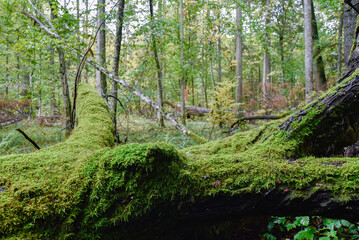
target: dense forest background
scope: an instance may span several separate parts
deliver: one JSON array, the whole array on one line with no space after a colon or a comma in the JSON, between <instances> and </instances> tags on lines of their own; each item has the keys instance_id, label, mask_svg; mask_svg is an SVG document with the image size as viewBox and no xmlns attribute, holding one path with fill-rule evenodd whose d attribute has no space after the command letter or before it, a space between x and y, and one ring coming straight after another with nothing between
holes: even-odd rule
<instances>
[{"instance_id":1,"label":"dense forest background","mask_svg":"<svg viewBox=\"0 0 359 240\"><path fill-rule=\"evenodd\" d=\"M210 120L217 123L229 118L227 112L239 108L240 113L246 115L278 112L295 107L305 99L304 51L305 45L303 1L185 1L182 6L179 1L161 1L151 2L151 10L148 1L132 1L124 2L124 12L121 20L122 34L118 74L153 99L161 98L161 105L166 101L180 105L181 95L183 91L186 105L210 108L215 111ZM72 99L74 82L79 61L86 48L93 40L100 21L107 17L106 22L98 35L105 36L105 43L100 49L96 43L91 50L109 71L113 71L116 36L116 25L119 26L117 6L113 7L116 2L93 2L69 1L64 2L48 1L35 1L32 7L28 1L3 1L1 5L1 48L0 93L3 99L15 99L29 101L32 114L37 116L62 114L66 112L67 99ZM343 5L340 1L313 1L312 25L314 72L314 92L318 92L332 85L342 70L342 65L348 60L354 32L356 13ZM154 111L145 103L131 93L119 88L119 97L126 110L154 116ZM27 13L47 24L49 19L61 38L55 38L39 28L35 22ZM96 84L96 70L86 65L80 81ZM63 52L66 75L64 79L59 58L59 46ZM104 93L111 92L111 80L107 78L102 86Z\"/></svg>"}]
</instances>

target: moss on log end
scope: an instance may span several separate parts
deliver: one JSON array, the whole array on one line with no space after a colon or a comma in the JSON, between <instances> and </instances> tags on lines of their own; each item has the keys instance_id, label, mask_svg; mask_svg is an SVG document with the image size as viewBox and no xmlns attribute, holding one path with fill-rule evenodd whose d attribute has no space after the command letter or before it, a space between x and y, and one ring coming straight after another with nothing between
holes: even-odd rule
<instances>
[{"instance_id":1,"label":"moss on log end","mask_svg":"<svg viewBox=\"0 0 359 240\"><path fill-rule=\"evenodd\" d=\"M15 235L21 238L45 238L55 232L68 232L67 226L74 220L72 214L81 209L76 209L82 201L81 197L88 181L83 170L88 164L89 158L93 153L107 146L113 146L112 123L106 104L91 86L81 84L78 99L78 126L66 141L30 154L12 155L0 158L0 237Z\"/></svg>"}]
</instances>

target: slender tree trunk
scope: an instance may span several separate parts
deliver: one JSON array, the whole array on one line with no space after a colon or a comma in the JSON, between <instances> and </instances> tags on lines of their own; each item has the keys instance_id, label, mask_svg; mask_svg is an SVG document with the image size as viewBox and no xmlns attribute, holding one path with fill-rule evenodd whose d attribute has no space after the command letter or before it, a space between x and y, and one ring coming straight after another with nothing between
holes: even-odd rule
<instances>
[{"instance_id":1,"label":"slender tree trunk","mask_svg":"<svg viewBox=\"0 0 359 240\"><path fill-rule=\"evenodd\" d=\"M324 65L323 59L321 55L320 56L321 49L319 41L319 37L317 23L315 15L313 0L311 0L312 24L312 33L314 49L313 57L314 63L314 76L315 88L317 92L321 91L326 89L326 79Z\"/></svg>"},{"instance_id":2,"label":"slender tree trunk","mask_svg":"<svg viewBox=\"0 0 359 240\"><path fill-rule=\"evenodd\" d=\"M118 6L117 16L116 33L114 52L113 65L113 75L118 78L119 72L119 66L120 60L121 46L122 38L123 22L124 14L125 0L121 0ZM114 135L115 137L118 142L119 138L117 130L117 106L118 88L118 84L116 81L112 80L111 91L111 95L113 96L110 101L110 105L112 112L112 117L114 128Z\"/></svg>"},{"instance_id":3,"label":"slender tree trunk","mask_svg":"<svg viewBox=\"0 0 359 240\"><path fill-rule=\"evenodd\" d=\"M80 5L79 0L76 0L76 12L77 28L77 48L80 49ZM80 53L78 51L77 56L78 61L80 61L81 57ZM78 82L80 83L81 81L81 76L80 74Z\"/></svg>"},{"instance_id":4,"label":"slender tree trunk","mask_svg":"<svg viewBox=\"0 0 359 240\"><path fill-rule=\"evenodd\" d=\"M4 61L6 61L6 65L5 67L6 71L5 82L5 95L7 96L9 92L9 86L8 88L9 84L9 44L7 38L6 40L6 52L5 56L6 60Z\"/></svg>"},{"instance_id":5,"label":"slender tree trunk","mask_svg":"<svg viewBox=\"0 0 359 240\"><path fill-rule=\"evenodd\" d=\"M305 42L305 98L308 103L313 90L313 57L312 48L313 44L312 31L312 21L311 0L304 0L304 20Z\"/></svg>"},{"instance_id":6,"label":"slender tree trunk","mask_svg":"<svg viewBox=\"0 0 359 240\"><path fill-rule=\"evenodd\" d=\"M266 32L265 36L266 40L266 48L264 52L263 63L263 87L262 85L263 91L263 101L265 108L270 102L271 96L270 92L271 92L270 86L271 80L270 74L271 70L271 65L270 61L269 50L271 46L271 39L269 35L270 15L270 11L269 9L271 4L271 0L266 0L266 8L267 6L266 15Z\"/></svg>"},{"instance_id":7,"label":"slender tree trunk","mask_svg":"<svg viewBox=\"0 0 359 240\"><path fill-rule=\"evenodd\" d=\"M218 27L218 31L219 35L218 42L218 82L219 86L221 82L221 77L222 73L221 68L221 49L222 51L221 46L221 30L219 25Z\"/></svg>"},{"instance_id":8,"label":"slender tree trunk","mask_svg":"<svg viewBox=\"0 0 359 240\"><path fill-rule=\"evenodd\" d=\"M344 16L343 9L343 5L342 7L340 17L338 33L338 49L337 56L338 54L337 63L337 69L338 77L342 76L341 75L342 67L342 39L343 21L343 14Z\"/></svg>"},{"instance_id":9,"label":"slender tree trunk","mask_svg":"<svg viewBox=\"0 0 359 240\"><path fill-rule=\"evenodd\" d=\"M203 42L205 41L202 41L202 45L201 50L202 54L201 58L202 62L201 77L201 83L202 87L201 92L201 105L202 107L205 106L205 76L204 71L205 73L205 68L204 53L204 49Z\"/></svg>"},{"instance_id":10,"label":"slender tree trunk","mask_svg":"<svg viewBox=\"0 0 359 240\"><path fill-rule=\"evenodd\" d=\"M105 65L106 59L106 36L104 18L105 10L105 6L106 0L98 0L97 3L98 4L97 9L98 7L97 14L97 25L98 29L101 25L101 29L98 34L97 39L97 62L103 66ZM107 92L107 90L106 75L97 70L96 73L97 85L97 89L101 96L104 96Z\"/></svg>"},{"instance_id":11,"label":"slender tree trunk","mask_svg":"<svg viewBox=\"0 0 359 240\"><path fill-rule=\"evenodd\" d=\"M67 73L65 58L63 49L61 47L57 47L57 50L59 55L60 69L60 73L62 80L62 89L64 102L66 117L66 126L71 125L72 125L73 121L72 116L72 110L68 84Z\"/></svg>"},{"instance_id":12,"label":"slender tree trunk","mask_svg":"<svg viewBox=\"0 0 359 240\"><path fill-rule=\"evenodd\" d=\"M210 67L211 79L213 91L215 91L215 86L216 88L215 82L213 70L213 59L211 54L210 57ZM210 46L212 45L210 41Z\"/></svg>"},{"instance_id":13,"label":"slender tree trunk","mask_svg":"<svg viewBox=\"0 0 359 240\"><path fill-rule=\"evenodd\" d=\"M87 45L88 43L88 10L89 12L88 5L88 0L85 0L85 10L86 8L85 18L84 29L85 35L85 41ZM85 82L88 83L88 72L85 68L85 74L84 79L85 77Z\"/></svg>"},{"instance_id":14,"label":"slender tree trunk","mask_svg":"<svg viewBox=\"0 0 359 240\"><path fill-rule=\"evenodd\" d=\"M39 106L38 115L39 116L43 115L42 114L42 87L40 87L39 92L39 103L38 108ZM41 47L39 50L39 77L40 75L41 76L42 68L42 56ZM39 80L39 85L42 86L42 78L40 77Z\"/></svg>"},{"instance_id":15,"label":"slender tree trunk","mask_svg":"<svg viewBox=\"0 0 359 240\"><path fill-rule=\"evenodd\" d=\"M54 67L55 69L54 62L54 49L51 45L50 47L50 65L51 83L51 90L50 107L50 114L51 116L55 115L55 80Z\"/></svg>"},{"instance_id":16,"label":"slender tree trunk","mask_svg":"<svg viewBox=\"0 0 359 240\"><path fill-rule=\"evenodd\" d=\"M62 90L64 103L65 112L66 120L67 132L69 133L74 126L73 125L74 121L73 120L72 110L70 96L68 82L67 75L67 71L65 58L65 54L62 48L58 46L59 47L56 47L59 57L60 69L60 74L62 86ZM55 14L56 10L56 2L54 1L50 1L51 15L51 19L53 20L57 18L57 14Z\"/></svg>"},{"instance_id":17,"label":"slender tree trunk","mask_svg":"<svg viewBox=\"0 0 359 240\"><path fill-rule=\"evenodd\" d=\"M162 75L162 71L159 59L156 38L154 32L155 32L153 6L153 0L149 0L150 9L151 27L152 48L154 55L156 65L157 75L157 100L158 104L162 109L163 105L163 96ZM157 118L158 122L161 127L164 127L164 121L163 116L159 113L161 112L157 111Z\"/></svg>"},{"instance_id":18,"label":"slender tree trunk","mask_svg":"<svg viewBox=\"0 0 359 240\"><path fill-rule=\"evenodd\" d=\"M236 103L241 103L243 102L243 98L242 81L243 81L242 76L242 28L241 24L242 18L242 10L240 5L236 10L236 23L237 27L236 44L236 95ZM242 111L243 107L237 107L236 112L236 117L238 118L242 116L243 115Z\"/></svg>"},{"instance_id":19,"label":"slender tree trunk","mask_svg":"<svg viewBox=\"0 0 359 240\"><path fill-rule=\"evenodd\" d=\"M351 49L352 49L355 30L356 25L357 21L357 16L358 14L346 4L344 4L343 20L344 34L344 63L347 64L351 53ZM358 3L358 0L355 0L351 2L354 4Z\"/></svg>"},{"instance_id":20,"label":"slender tree trunk","mask_svg":"<svg viewBox=\"0 0 359 240\"><path fill-rule=\"evenodd\" d=\"M183 32L183 0L180 0L180 38L181 58L181 71L180 88L181 108L181 114L182 122L185 126L186 122L186 118L185 103L185 89L186 83L184 75L184 50L183 43L184 39Z\"/></svg>"}]
</instances>

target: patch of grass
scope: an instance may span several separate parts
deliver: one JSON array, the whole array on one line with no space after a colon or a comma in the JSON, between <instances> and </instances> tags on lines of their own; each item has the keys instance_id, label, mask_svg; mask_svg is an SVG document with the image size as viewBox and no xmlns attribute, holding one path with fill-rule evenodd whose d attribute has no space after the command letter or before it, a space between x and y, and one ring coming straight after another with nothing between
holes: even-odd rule
<instances>
[{"instance_id":1,"label":"patch of grass","mask_svg":"<svg viewBox=\"0 0 359 240\"><path fill-rule=\"evenodd\" d=\"M21 129L42 148L47 147L59 142L59 133L62 127L58 126L48 127L44 126L40 126L36 121L23 121L19 124L11 125L0 129L0 156L4 155L28 153L38 150L34 146L19 133L16 129L19 128Z\"/></svg>"},{"instance_id":2,"label":"patch of grass","mask_svg":"<svg viewBox=\"0 0 359 240\"><path fill-rule=\"evenodd\" d=\"M158 142L162 142L170 144L173 144L176 148L181 149L191 146L197 145L194 141L189 138L185 136L178 130L173 127L170 123L171 122L165 121L166 128L160 128L156 121L147 119L142 116L138 115L119 115L119 127L120 135L122 142L126 136L127 138L127 143L137 143ZM226 129L224 128L220 128L216 125L212 130L213 125L210 123L199 119L187 121L187 128L201 137L207 139L211 136L210 140L222 139L228 136L227 134L223 133Z\"/></svg>"}]
</instances>

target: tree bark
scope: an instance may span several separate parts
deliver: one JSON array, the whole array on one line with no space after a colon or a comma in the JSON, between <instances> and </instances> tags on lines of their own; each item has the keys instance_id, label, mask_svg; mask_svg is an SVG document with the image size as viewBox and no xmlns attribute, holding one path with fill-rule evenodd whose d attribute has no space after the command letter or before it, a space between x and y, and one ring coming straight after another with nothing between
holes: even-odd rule
<instances>
[{"instance_id":1,"label":"tree bark","mask_svg":"<svg viewBox=\"0 0 359 240\"><path fill-rule=\"evenodd\" d=\"M315 88L317 92L321 91L326 89L326 82L327 82L325 74L324 64L322 56L320 55L321 49L319 36L316 18L315 15L313 0L311 0L312 22L312 34L314 50L313 52L314 64L314 76Z\"/></svg>"},{"instance_id":2,"label":"tree bark","mask_svg":"<svg viewBox=\"0 0 359 240\"><path fill-rule=\"evenodd\" d=\"M113 62L113 66L112 70L115 77L118 77L119 73L119 67L121 51L122 34L123 26L124 12L125 4L125 0L121 0L118 6L117 16L116 33L114 52ZM117 140L117 134L117 104L118 90L118 86L117 82L112 80L111 91L111 95L113 96L110 101L110 106L113 114L112 119L114 126L114 137L115 135Z\"/></svg>"},{"instance_id":3,"label":"tree bark","mask_svg":"<svg viewBox=\"0 0 359 240\"><path fill-rule=\"evenodd\" d=\"M242 13L241 6L237 6L239 7L236 10L236 23L237 27L236 44L236 103L239 103L238 104L243 102L242 77L242 28L241 24L242 18ZM243 115L242 111L243 107L237 107L236 112L236 117L238 118L242 116Z\"/></svg>"},{"instance_id":4,"label":"tree bark","mask_svg":"<svg viewBox=\"0 0 359 240\"><path fill-rule=\"evenodd\" d=\"M354 36L357 19L357 13L346 4L344 6L343 18L344 38L344 47L343 45L344 51L344 63L347 64L351 53L351 48L352 50ZM359 1L355 0L351 2L355 5Z\"/></svg>"},{"instance_id":5,"label":"tree bark","mask_svg":"<svg viewBox=\"0 0 359 240\"><path fill-rule=\"evenodd\" d=\"M312 49L313 47L312 29L312 19L311 0L304 0L304 20L305 42L305 98L307 102L309 102L313 89L313 54Z\"/></svg>"},{"instance_id":6,"label":"tree bark","mask_svg":"<svg viewBox=\"0 0 359 240\"><path fill-rule=\"evenodd\" d=\"M340 15L339 25L338 30L338 41L337 64L337 70L338 78L341 74L342 70L342 38L343 22L344 8L342 5L341 11L342 11Z\"/></svg>"},{"instance_id":7,"label":"tree bark","mask_svg":"<svg viewBox=\"0 0 359 240\"><path fill-rule=\"evenodd\" d=\"M180 85L180 99L182 111L181 118L184 125L186 124L185 103L185 89L186 83L185 79L184 58L184 48L183 43L184 39L183 32L183 0L180 0L179 2L180 14L180 36L181 62L181 66Z\"/></svg>"},{"instance_id":8,"label":"tree bark","mask_svg":"<svg viewBox=\"0 0 359 240\"><path fill-rule=\"evenodd\" d=\"M55 67L54 62L54 57L55 51L53 47L51 45L50 47L50 66L51 84L51 90L50 107L50 114L51 116L55 115L55 75L54 71Z\"/></svg>"},{"instance_id":9,"label":"tree bark","mask_svg":"<svg viewBox=\"0 0 359 240\"><path fill-rule=\"evenodd\" d=\"M104 0L98 0L97 3L97 26L99 29L101 25L101 29L97 37L97 62L98 62L103 66L105 65L106 59L106 33L104 19L104 14L106 13L105 8L106 1ZM98 92L103 96L107 93L107 89L106 76L102 73L100 71L96 71L97 87Z\"/></svg>"},{"instance_id":10,"label":"tree bark","mask_svg":"<svg viewBox=\"0 0 359 240\"><path fill-rule=\"evenodd\" d=\"M5 68L6 70L5 81L5 95L8 96L9 92L9 66L10 68L9 63L9 46L8 39L6 39L6 51L5 56L6 54L5 59L6 64Z\"/></svg>"},{"instance_id":11,"label":"tree bark","mask_svg":"<svg viewBox=\"0 0 359 240\"><path fill-rule=\"evenodd\" d=\"M85 20L83 26L84 24L85 39L85 43L88 44L88 21L89 23L88 18L88 10L89 12L88 5L88 0L83 1L85 2ZM88 83L88 72L86 68L85 70L85 74L84 79L85 77L85 83Z\"/></svg>"},{"instance_id":12,"label":"tree bark","mask_svg":"<svg viewBox=\"0 0 359 240\"><path fill-rule=\"evenodd\" d=\"M221 29L219 25L218 28L218 35L219 33L218 42L218 70L217 68L218 76L218 81L217 81L220 86L222 73L221 68L221 63L222 57L221 53L222 49L221 44Z\"/></svg>"},{"instance_id":13,"label":"tree bark","mask_svg":"<svg viewBox=\"0 0 359 240\"><path fill-rule=\"evenodd\" d=\"M152 48L156 65L157 75L157 101L159 106L163 108L163 95L162 76L162 70L158 54L158 51L156 38L154 33L155 31L155 26L153 8L153 0L149 0L150 10L151 28ZM165 126L163 117L158 111L157 115L157 119L160 126L163 127Z\"/></svg>"},{"instance_id":14,"label":"tree bark","mask_svg":"<svg viewBox=\"0 0 359 240\"><path fill-rule=\"evenodd\" d=\"M271 81L270 73L271 71L271 63L269 51L271 46L271 39L269 33L269 26L271 21L270 18L270 10L271 0L266 0L266 6L265 29L265 34L266 44L264 52L263 63L263 78L262 82L263 98L263 104L265 107L269 107L270 102L271 98L271 87L270 89Z\"/></svg>"}]
</instances>

